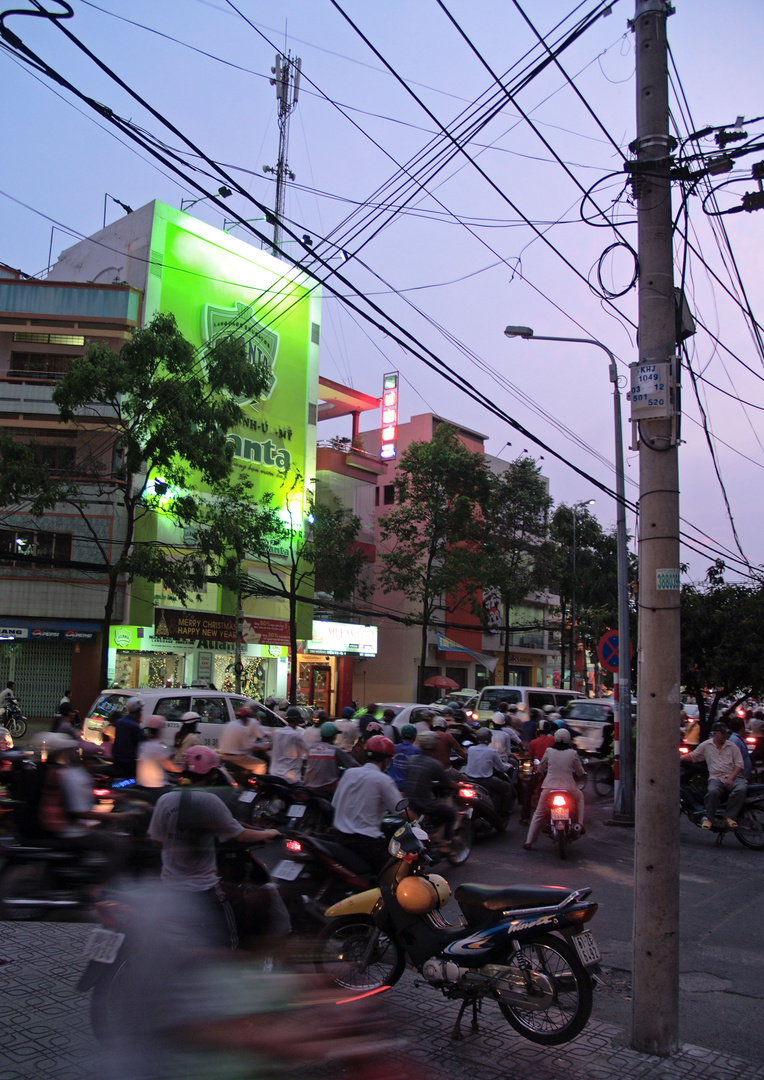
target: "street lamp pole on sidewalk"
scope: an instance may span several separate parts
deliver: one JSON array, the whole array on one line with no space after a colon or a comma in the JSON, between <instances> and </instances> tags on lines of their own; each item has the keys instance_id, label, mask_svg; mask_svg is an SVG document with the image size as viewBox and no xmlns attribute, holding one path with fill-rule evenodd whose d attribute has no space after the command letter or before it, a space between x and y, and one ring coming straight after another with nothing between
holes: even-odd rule
<instances>
[{"instance_id":1,"label":"street lamp pole on sidewalk","mask_svg":"<svg viewBox=\"0 0 764 1080\"><path fill-rule=\"evenodd\" d=\"M618 712L614 740L616 786L614 807L616 819L622 822L633 821L634 813L633 778L634 774L631 726L631 658L628 599L629 595L624 462L621 403L616 360L610 349L596 339L535 335L531 327L507 326L504 332L508 338L520 337L524 339L594 345L608 355L610 380L613 385L617 512L617 570L619 663L618 672Z\"/></svg>"}]
</instances>

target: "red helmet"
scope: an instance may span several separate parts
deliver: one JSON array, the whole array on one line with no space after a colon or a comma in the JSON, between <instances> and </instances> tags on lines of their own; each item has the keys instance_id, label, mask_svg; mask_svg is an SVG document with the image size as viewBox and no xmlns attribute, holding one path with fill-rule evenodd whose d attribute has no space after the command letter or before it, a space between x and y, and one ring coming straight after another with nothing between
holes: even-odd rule
<instances>
[{"instance_id":1,"label":"red helmet","mask_svg":"<svg viewBox=\"0 0 764 1080\"><path fill-rule=\"evenodd\" d=\"M250 705L244 705L239 707L236 711L236 716L240 718L250 718L254 717L255 713L254 708Z\"/></svg>"},{"instance_id":2,"label":"red helmet","mask_svg":"<svg viewBox=\"0 0 764 1080\"><path fill-rule=\"evenodd\" d=\"M390 739L383 735L373 735L365 744L364 748L367 754L377 755L392 758L395 753L395 748L394 743Z\"/></svg>"}]
</instances>

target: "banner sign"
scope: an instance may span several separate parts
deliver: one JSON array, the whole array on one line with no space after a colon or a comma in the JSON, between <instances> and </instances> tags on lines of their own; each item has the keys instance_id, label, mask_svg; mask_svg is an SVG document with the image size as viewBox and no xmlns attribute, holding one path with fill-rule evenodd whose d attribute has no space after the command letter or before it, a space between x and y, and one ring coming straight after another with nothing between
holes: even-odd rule
<instances>
[{"instance_id":1,"label":"banner sign","mask_svg":"<svg viewBox=\"0 0 764 1080\"><path fill-rule=\"evenodd\" d=\"M258 644L272 646L290 646L289 624L286 620L269 619L254 617L244 617L243 622L243 630L242 641L247 644Z\"/></svg>"},{"instance_id":2,"label":"banner sign","mask_svg":"<svg viewBox=\"0 0 764 1080\"><path fill-rule=\"evenodd\" d=\"M497 666L498 658L493 656L476 652L466 647L440 633L437 633L437 648L441 651L452 651L463 652L469 655L484 666L490 671L493 672Z\"/></svg>"},{"instance_id":3,"label":"banner sign","mask_svg":"<svg viewBox=\"0 0 764 1080\"><path fill-rule=\"evenodd\" d=\"M170 638L180 641L194 641L234 643L236 639L236 617L182 609L154 608L155 625L154 634L155 638Z\"/></svg>"},{"instance_id":4,"label":"banner sign","mask_svg":"<svg viewBox=\"0 0 764 1080\"><path fill-rule=\"evenodd\" d=\"M305 652L329 655L358 655L366 657L373 657L377 655L377 647L378 627L318 620L313 620L312 639L305 642Z\"/></svg>"}]
</instances>

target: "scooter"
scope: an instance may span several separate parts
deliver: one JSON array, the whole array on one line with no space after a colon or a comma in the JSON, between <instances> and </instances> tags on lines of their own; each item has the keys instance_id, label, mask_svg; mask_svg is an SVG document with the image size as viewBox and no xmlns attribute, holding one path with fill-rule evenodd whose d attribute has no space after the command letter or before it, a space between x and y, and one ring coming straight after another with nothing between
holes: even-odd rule
<instances>
[{"instance_id":1,"label":"scooter","mask_svg":"<svg viewBox=\"0 0 764 1080\"><path fill-rule=\"evenodd\" d=\"M468 1005L472 1007L472 1029L478 1030L477 1015L484 1001L494 1001L509 1024L525 1038L543 1045L560 1045L575 1037L587 1023L592 1007L593 978L601 957L592 934L584 927L597 912L597 905L586 900L592 890L551 887L460 885L454 895L462 913L462 921L450 925L440 913L452 894L445 879L429 872L425 833L407 823L394 834L389 846L391 859L380 876L378 887L344 899L325 912L331 921L321 936L318 966L336 983L355 997L390 988L398 982L408 961L424 979L414 985L438 988L447 999L462 1001L451 1037L461 1038L461 1022Z\"/></svg>"},{"instance_id":2,"label":"scooter","mask_svg":"<svg viewBox=\"0 0 764 1080\"><path fill-rule=\"evenodd\" d=\"M17 702L13 699L8 699L5 706L0 709L0 724L6 727L14 739L21 739L26 734L27 728L26 718L22 714Z\"/></svg>"},{"instance_id":3,"label":"scooter","mask_svg":"<svg viewBox=\"0 0 764 1080\"><path fill-rule=\"evenodd\" d=\"M561 859L565 859L568 845L582 836L583 828L575 819L575 801L573 797L568 791L558 790L549 790L547 794L547 808L550 819L548 824L543 831L550 835L552 840L556 844Z\"/></svg>"},{"instance_id":4,"label":"scooter","mask_svg":"<svg viewBox=\"0 0 764 1080\"><path fill-rule=\"evenodd\" d=\"M710 831L715 835L717 845L721 845L726 835L733 833L742 846L756 850L764 850L764 784L749 784L746 798L742 810L738 816L738 827L732 830L727 826L723 806L718 810ZM683 761L680 780L680 810L699 829L706 814L705 799L707 780L707 771L704 765L685 765Z\"/></svg>"}]
</instances>

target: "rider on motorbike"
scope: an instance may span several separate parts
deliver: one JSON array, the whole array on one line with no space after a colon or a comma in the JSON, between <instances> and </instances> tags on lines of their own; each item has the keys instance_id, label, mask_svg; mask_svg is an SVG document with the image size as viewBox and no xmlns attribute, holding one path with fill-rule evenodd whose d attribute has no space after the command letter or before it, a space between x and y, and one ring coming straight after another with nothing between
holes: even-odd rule
<instances>
[{"instance_id":1,"label":"rider on motorbike","mask_svg":"<svg viewBox=\"0 0 764 1080\"><path fill-rule=\"evenodd\" d=\"M555 731L554 744L545 750L539 766L540 771L544 776L541 795L530 825L526 841L523 845L524 850L530 850L541 828L547 813L547 792L553 790L566 791L575 798L577 808L576 813L578 824L583 826L584 810L584 796L577 786L576 779L585 775L584 769L577 751L572 747L570 732L562 726Z\"/></svg>"},{"instance_id":2,"label":"rider on motorbike","mask_svg":"<svg viewBox=\"0 0 764 1080\"><path fill-rule=\"evenodd\" d=\"M303 782L306 787L312 790L329 794L335 790L342 770L357 767L357 762L352 756L334 744L340 729L332 722L326 720L319 728L320 741L309 747Z\"/></svg>"},{"instance_id":3,"label":"rider on motorbike","mask_svg":"<svg viewBox=\"0 0 764 1080\"><path fill-rule=\"evenodd\" d=\"M443 829L443 842L440 847L444 852L450 849L450 843L457 820L457 814L453 807L442 795L454 786L449 779L443 766L436 758L439 741L437 731L420 732L417 737L417 744L421 750L421 754L409 760L406 779L405 793L409 800L412 809L418 814L426 814L432 823L434 830Z\"/></svg>"},{"instance_id":4,"label":"rider on motorbike","mask_svg":"<svg viewBox=\"0 0 764 1080\"><path fill-rule=\"evenodd\" d=\"M493 736L493 731L483 726L475 734L476 744L469 747L464 772L465 777L486 789L490 794L498 813L510 813L514 803L514 789L508 779L502 779L502 775L510 772L510 765L502 759L496 751L489 746Z\"/></svg>"},{"instance_id":5,"label":"rider on motorbike","mask_svg":"<svg viewBox=\"0 0 764 1080\"><path fill-rule=\"evenodd\" d=\"M264 774L267 770L267 764L263 757L252 751L265 747L268 743L268 738L264 729L254 718L255 710L251 705L242 705L236 712L236 719L223 725L219 742L218 749L222 760L254 774Z\"/></svg>"},{"instance_id":6,"label":"rider on motorbike","mask_svg":"<svg viewBox=\"0 0 764 1080\"><path fill-rule=\"evenodd\" d=\"M732 829L737 828L737 818L744 804L747 792L747 785L743 777L743 760L738 747L728 741L729 730L726 724L719 720L712 725L712 738L704 741L694 750L683 756L682 763L705 761L709 775L706 798L706 814L701 823L702 829L712 829L722 794L728 794L725 810L725 824Z\"/></svg>"},{"instance_id":7,"label":"rider on motorbike","mask_svg":"<svg viewBox=\"0 0 764 1080\"><path fill-rule=\"evenodd\" d=\"M388 860L387 841L380 825L386 813L394 812L402 797L394 782L386 773L395 752L395 745L383 735L374 735L364 743L365 763L359 768L347 770L341 778L332 800L334 811L334 838L365 860L377 874Z\"/></svg>"}]
</instances>

